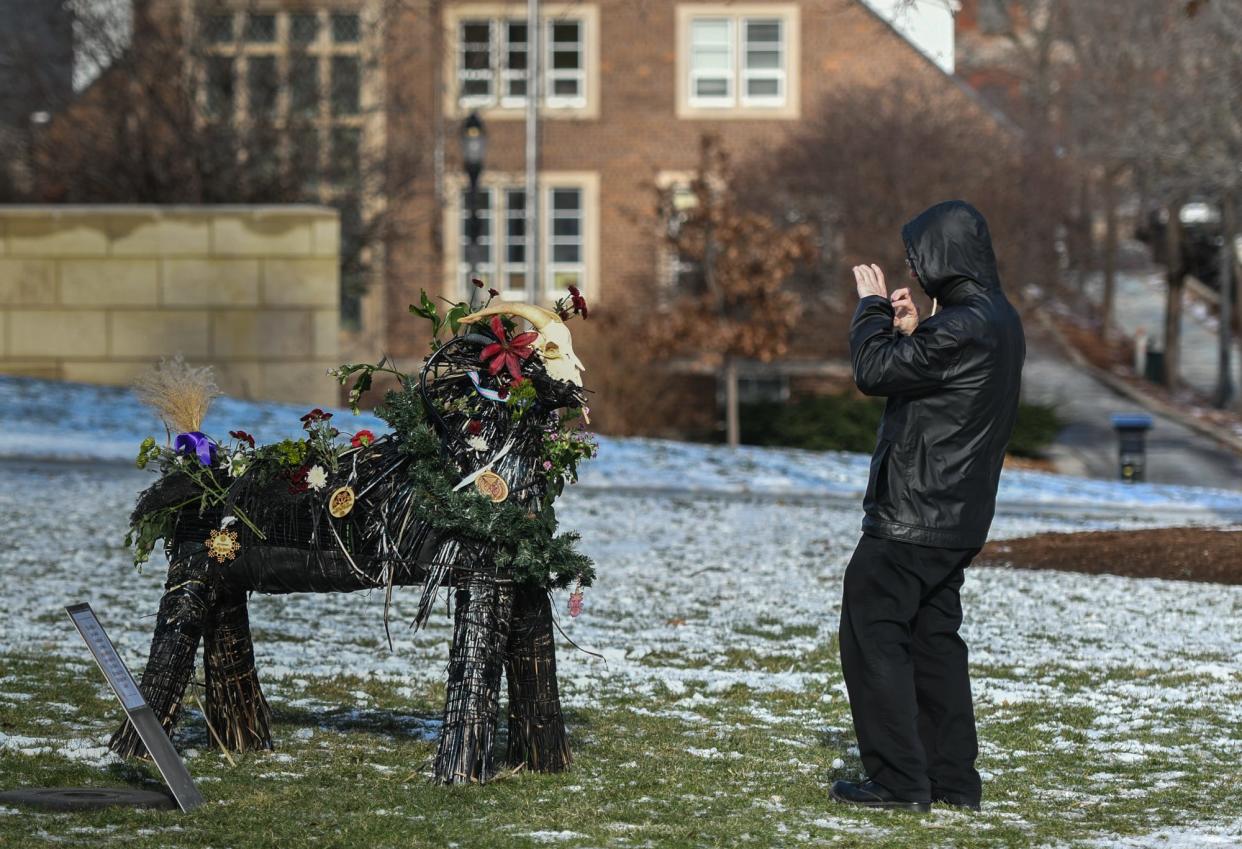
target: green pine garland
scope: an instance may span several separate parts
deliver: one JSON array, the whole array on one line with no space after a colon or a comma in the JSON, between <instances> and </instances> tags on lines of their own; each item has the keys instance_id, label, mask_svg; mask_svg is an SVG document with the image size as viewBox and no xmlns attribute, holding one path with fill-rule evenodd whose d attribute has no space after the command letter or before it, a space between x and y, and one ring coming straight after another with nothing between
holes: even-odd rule
<instances>
[{"instance_id":1,"label":"green pine garland","mask_svg":"<svg viewBox=\"0 0 1242 849\"><path fill-rule=\"evenodd\" d=\"M592 583L595 575L593 562L574 548L580 537L575 533L558 534L554 509L548 503L536 513L529 513L514 502L495 503L472 487L453 491L454 482L447 472L436 434L426 420L421 400L415 393L389 391L375 413L389 424L400 439L403 452L412 458L408 473L415 487L416 497L414 503L418 517L440 534L487 546L495 551L495 565L512 575L514 580L556 589L576 582L585 587Z\"/></svg>"}]
</instances>

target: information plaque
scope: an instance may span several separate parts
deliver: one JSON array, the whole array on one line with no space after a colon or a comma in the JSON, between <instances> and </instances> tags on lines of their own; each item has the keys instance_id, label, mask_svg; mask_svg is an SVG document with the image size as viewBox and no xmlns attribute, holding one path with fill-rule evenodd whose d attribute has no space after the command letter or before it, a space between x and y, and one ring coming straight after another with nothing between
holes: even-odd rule
<instances>
[{"instance_id":1,"label":"information plaque","mask_svg":"<svg viewBox=\"0 0 1242 849\"><path fill-rule=\"evenodd\" d=\"M128 717L171 791L182 811L189 811L203 804L204 800L154 712L146 702L137 683L117 652L88 603L81 603L65 607L68 613L123 707Z\"/></svg>"}]
</instances>

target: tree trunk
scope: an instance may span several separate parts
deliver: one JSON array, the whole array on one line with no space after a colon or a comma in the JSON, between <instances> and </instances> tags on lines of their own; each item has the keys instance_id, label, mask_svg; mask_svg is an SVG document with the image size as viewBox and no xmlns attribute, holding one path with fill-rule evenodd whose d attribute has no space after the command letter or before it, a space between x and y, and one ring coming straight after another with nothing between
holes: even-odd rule
<instances>
[{"instance_id":1,"label":"tree trunk","mask_svg":"<svg viewBox=\"0 0 1242 849\"><path fill-rule=\"evenodd\" d=\"M1164 385L1172 392L1179 387L1181 327L1183 300L1184 272L1181 256L1181 242L1180 201L1168 205L1168 221L1165 229L1166 253L1166 303L1164 337Z\"/></svg>"},{"instance_id":2,"label":"tree trunk","mask_svg":"<svg viewBox=\"0 0 1242 849\"><path fill-rule=\"evenodd\" d=\"M738 390L738 371L736 359L731 355L726 355L724 367L726 422L727 444L733 448L740 444L740 428Z\"/></svg>"},{"instance_id":3,"label":"tree trunk","mask_svg":"<svg viewBox=\"0 0 1242 849\"><path fill-rule=\"evenodd\" d=\"M1234 390L1232 370L1232 344L1234 239L1236 232L1236 226L1232 194L1226 193L1221 203L1223 241L1220 252L1219 291L1218 373L1215 406L1220 409L1228 409L1233 400Z\"/></svg>"},{"instance_id":4,"label":"tree trunk","mask_svg":"<svg viewBox=\"0 0 1242 849\"><path fill-rule=\"evenodd\" d=\"M1076 235L1074 239L1076 254L1073 258L1076 268L1076 275L1078 298L1084 303L1088 302L1087 293L1087 282L1094 263L1094 238L1091 209L1090 177L1084 173L1080 180L1078 204L1075 225Z\"/></svg>"},{"instance_id":5,"label":"tree trunk","mask_svg":"<svg viewBox=\"0 0 1242 849\"><path fill-rule=\"evenodd\" d=\"M1103 291L1101 303L1100 318L1102 329L1105 336L1109 334L1113 325L1119 233L1117 202L1117 175L1109 171L1104 177L1102 202L1105 208L1105 240L1103 252Z\"/></svg>"}]
</instances>

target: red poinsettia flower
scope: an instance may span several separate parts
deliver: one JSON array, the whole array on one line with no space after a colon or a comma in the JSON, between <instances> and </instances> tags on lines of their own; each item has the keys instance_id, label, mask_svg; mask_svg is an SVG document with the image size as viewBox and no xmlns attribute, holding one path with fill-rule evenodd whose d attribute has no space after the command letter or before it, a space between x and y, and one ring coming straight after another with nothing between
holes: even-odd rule
<instances>
[{"instance_id":1,"label":"red poinsettia flower","mask_svg":"<svg viewBox=\"0 0 1242 849\"><path fill-rule=\"evenodd\" d=\"M243 430L229 431L230 437L239 441L247 443L251 449L255 448L256 443L254 437Z\"/></svg>"},{"instance_id":2,"label":"red poinsettia flower","mask_svg":"<svg viewBox=\"0 0 1242 849\"><path fill-rule=\"evenodd\" d=\"M321 421L325 421L331 418L332 414L324 411L320 408L316 408L299 418L303 423L304 429L309 429L315 423Z\"/></svg>"},{"instance_id":3,"label":"red poinsettia flower","mask_svg":"<svg viewBox=\"0 0 1242 849\"><path fill-rule=\"evenodd\" d=\"M587 303L577 286L570 285L568 288L571 298L574 313L581 314L584 319L587 319L589 311Z\"/></svg>"},{"instance_id":4,"label":"red poinsettia flower","mask_svg":"<svg viewBox=\"0 0 1242 849\"><path fill-rule=\"evenodd\" d=\"M372 431L368 429L363 429L354 434L351 439L351 445L354 447L363 447L368 446L375 441L375 437Z\"/></svg>"},{"instance_id":5,"label":"red poinsettia flower","mask_svg":"<svg viewBox=\"0 0 1242 849\"><path fill-rule=\"evenodd\" d=\"M515 382L521 380L521 364L533 354L532 346L539 335L533 331L519 334L510 339L507 336L500 316L493 316L490 325L492 331L498 341L484 347L480 355L480 360L488 364L489 375L495 375L506 368Z\"/></svg>"}]
</instances>

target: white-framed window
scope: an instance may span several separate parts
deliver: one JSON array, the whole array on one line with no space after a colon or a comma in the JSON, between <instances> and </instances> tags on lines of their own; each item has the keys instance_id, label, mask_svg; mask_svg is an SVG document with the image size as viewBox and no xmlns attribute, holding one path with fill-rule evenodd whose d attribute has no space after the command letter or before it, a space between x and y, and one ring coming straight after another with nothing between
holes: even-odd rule
<instances>
[{"instance_id":1,"label":"white-framed window","mask_svg":"<svg viewBox=\"0 0 1242 849\"><path fill-rule=\"evenodd\" d=\"M458 23L458 51L457 82L460 101L465 106L480 105L492 102L495 96L495 64L493 56L493 21L484 19L464 19Z\"/></svg>"},{"instance_id":2,"label":"white-framed window","mask_svg":"<svg viewBox=\"0 0 1242 849\"><path fill-rule=\"evenodd\" d=\"M696 18L691 22L690 67L690 103L697 106L734 106L734 69L735 65L734 48L735 41L733 20L729 18Z\"/></svg>"},{"instance_id":3,"label":"white-framed window","mask_svg":"<svg viewBox=\"0 0 1242 849\"><path fill-rule=\"evenodd\" d=\"M678 113L680 117L699 117L717 112L723 117L771 116L797 117L797 48L799 9L794 4L723 3L715 5L685 3L678 6L679 82Z\"/></svg>"},{"instance_id":4,"label":"white-framed window","mask_svg":"<svg viewBox=\"0 0 1242 849\"><path fill-rule=\"evenodd\" d=\"M370 73L367 48L363 43L364 26L358 12L301 11L215 12L197 17L197 37L206 49L199 74L201 99L208 117L245 126L264 125L278 128L284 134L278 146L266 152L276 163L283 157L296 170L310 200L330 203L340 194L358 191L365 130L370 124L366 96Z\"/></svg>"},{"instance_id":5,"label":"white-framed window","mask_svg":"<svg viewBox=\"0 0 1242 849\"><path fill-rule=\"evenodd\" d=\"M585 279L585 213L584 190L580 187L554 187L548 187L545 208L549 210L550 224L548 229L549 253L546 265L547 280L545 289L557 296L571 285L582 287Z\"/></svg>"},{"instance_id":6,"label":"white-framed window","mask_svg":"<svg viewBox=\"0 0 1242 849\"><path fill-rule=\"evenodd\" d=\"M469 234L470 206L469 187L461 187L458 196L459 241L457 255L457 276L459 291L470 295L472 275L500 292L501 298L523 300L529 297L529 252L531 229L527 227L525 211L526 193L523 185L480 186L478 199L479 233L473 268ZM571 284L587 289L588 252L587 248L588 194L583 186L550 182L541 193L541 217L544 248L543 265L544 274L541 296L551 300L562 296Z\"/></svg>"},{"instance_id":7,"label":"white-framed window","mask_svg":"<svg viewBox=\"0 0 1242 849\"><path fill-rule=\"evenodd\" d=\"M783 105L785 98L785 61L784 22L779 18L743 18L742 23L742 81L741 100L744 105Z\"/></svg>"},{"instance_id":8,"label":"white-framed window","mask_svg":"<svg viewBox=\"0 0 1242 849\"><path fill-rule=\"evenodd\" d=\"M529 36L527 22L522 18L496 18L469 17L458 20L456 76L458 106L466 109L491 107L524 108L529 88ZM542 51L545 106L552 108L583 108L586 104L587 78L586 19L559 16L543 21Z\"/></svg>"},{"instance_id":9,"label":"white-framed window","mask_svg":"<svg viewBox=\"0 0 1242 849\"><path fill-rule=\"evenodd\" d=\"M496 247L492 228L496 189L489 187L479 187L477 194L478 235L473 258L470 237L470 206L471 202L470 188L462 188L460 200L460 264L461 286L463 291L470 292L472 276L480 279L487 287L496 287Z\"/></svg>"},{"instance_id":10,"label":"white-framed window","mask_svg":"<svg viewBox=\"0 0 1242 849\"><path fill-rule=\"evenodd\" d=\"M528 238L526 224L526 192L524 188L505 188L504 193L505 221L506 225L504 237L504 260L501 277L501 292L525 296L527 285Z\"/></svg>"},{"instance_id":11,"label":"white-framed window","mask_svg":"<svg viewBox=\"0 0 1242 849\"><path fill-rule=\"evenodd\" d=\"M548 22L546 71L545 78L546 89L545 94L548 106L580 107L585 105L586 85L584 23L580 20L567 19Z\"/></svg>"}]
</instances>

